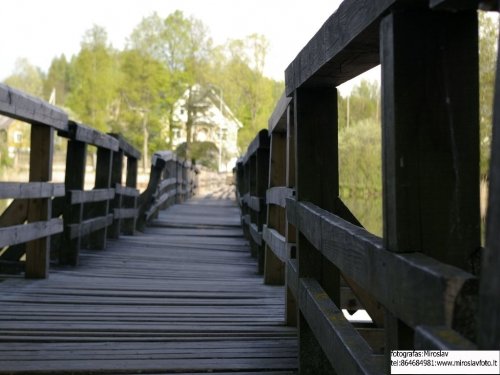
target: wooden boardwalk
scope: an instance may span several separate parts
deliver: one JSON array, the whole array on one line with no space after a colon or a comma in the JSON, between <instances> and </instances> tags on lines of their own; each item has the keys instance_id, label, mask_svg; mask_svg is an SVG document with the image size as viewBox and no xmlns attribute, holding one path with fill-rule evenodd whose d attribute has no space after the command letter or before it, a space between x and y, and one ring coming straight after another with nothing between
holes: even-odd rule
<instances>
[{"instance_id":1,"label":"wooden boardwalk","mask_svg":"<svg viewBox=\"0 0 500 375\"><path fill-rule=\"evenodd\" d=\"M227 195L194 199L161 212L159 218L142 234L124 237L109 243L105 251L84 251L78 268L56 267L45 281L10 278L0 283L0 373L80 373L147 374L178 373L293 374L297 366L297 342L295 329L284 326L284 287L265 286L257 272L257 265L242 234L238 208Z\"/></svg>"}]
</instances>

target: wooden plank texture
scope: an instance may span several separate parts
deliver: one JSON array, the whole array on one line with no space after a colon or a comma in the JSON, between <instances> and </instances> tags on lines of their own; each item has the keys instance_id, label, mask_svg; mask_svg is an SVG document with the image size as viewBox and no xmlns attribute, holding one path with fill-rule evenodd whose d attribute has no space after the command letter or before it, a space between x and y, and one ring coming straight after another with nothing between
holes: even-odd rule
<instances>
[{"instance_id":1,"label":"wooden plank texture","mask_svg":"<svg viewBox=\"0 0 500 375\"><path fill-rule=\"evenodd\" d=\"M2 228L0 228L0 247L8 246L22 243L46 237L63 231L63 227L62 220L58 219L53 219L46 221L41 221Z\"/></svg>"},{"instance_id":2,"label":"wooden plank texture","mask_svg":"<svg viewBox=\"0 0 500 375\"><path fill-rule=\"evenodd\" d=\"M102 133L97 130L82 124L70 120L68 127L68 134L62 133L60 135L66 136L70 139L86 143L87 144L106 149L114 151L118 151L119 147L119 142L114 138L106 134Z\"/></svg>"},{"instance_id":3,"label":"wooden plank texture","mask_svg":"<svg viewBox=\"0 0 500 375\"><path fill-rule=\"evenodd\" d=\"M24 183L16 182L0 182L0 199L5 199L9 198L14 199L40 198L59 197L64 196L65 194L64 184L60 183L54 184L55 183L39 182Z\"/></svg>"},{"instance_id":4,"label":"wooden plank texture","mask_svg":"<svg viewBox=\"0 0 500 375\"><path fill-rule=\"evenodd\" d=\"M119 240L109 242L105 252L81 250L79 268L53 267L50 279L36 281L13 278L0 282L0 374L33 373L45 374L81 373L92 374L161 374L165 373L193 374L207 373L220 374L296 374L297 366L296 329L284 326L284 295L282 287L263 285L261 277L256 274L255 264L239 226L239 211L233 200L214 197L193 199L160 212L159 217L144 233L133 236L121 236Z\"/></svg>"},{"instance_id":5,"label":"wooden plank texture","mask_svg":"<svg viewBox=\"0 0 500 375\"><path fill-rule=\"evenodd\" d=\"M30 123L41 124L48 125L56 129L63 130L67 130L68 117L66 113L58 108L47 103L38 98L32 96L0 83L0 114L23 121Z\"/></svg>"},{"instance_id":6,"label":"wooden plank texture","mask_svg":"<svg viewBox=\"0 0 500 375\"><path fill-rule=\"evenodd\" d=\"M391 252L384 248L382 239L371 234L364 229L347 222L335 215L308 203L297 203L301 217L297 221L300 231L307 236L309 241L319 244L318 249L324 257L339 267L343 274L348 276L411 327L419 324L438 325L451 325L457 297L467 284L476 282L474 276L458 268L440 262L420 253L399 254ZM307 223L302 217L321 222L321 231L311 231ZM417 288L421 294L413 293ZM388 268L392 272L385 272Z\"/></svg>"},{"instance_id":7,"label":"wooden plank texture","mask_svg":"<svg viewBox=\"0 0 500 375\"><path fill-rule=\"evenodd\" d=\"M372 350L363 338L347 320L340 309L336 306L316 280L305 278L299 280L299 303L300 309L324 352L337 374L384 374L382 363L372 354Z\"/></svg>"},{"instance_id":8,"label":"wooden plank texture","mask_svg":"<svg viewBox=\"0 0 500 375\"><path fill-rule=\"evenodd\" d=\"M281 206L282 207L286 207L286 198L291 198L295 194L293 189L285 187L272 187L267 190L266 196L266 200L268 204L272 204Z\"/></svg>"},{"instance_id":9,"label":"wooden plank texture","mask_svg":"<svg viewBox=\"0 0 500 375\"><path fill-rule=\"evenodd\" d=\"M307 85L311 86L334 87L339 85L373 67L379 63L379 25L381 16L399 0L344 0L332 16L331 15L323 25L287 68L285 72L286 95L291 96L296 89Z\"/></svg>"},{"instance_id":10,"label":"wooden plank texture","mask_svg":"<svg viewBox=\"0 0 500 375\"><path fill-rule=\"evenodd\" d=\"M86 191L76 190L70 190L69 192L71 204L77 204L103 201L113 199L115 195L115 189L94 189Z\"/></svg>"},{"instance_id":11,"label":"wooden plank texture","mask_svg":"<svg viewBox=\"0 0 500 375\"><path fill-rule=\"evenodd\" d=\"M292 99L288 97L283 93L276 105L276 106L268 121L268 132L271 134L276 131L282 132L286 132L287 124L286 120L287 116L287 109Z\"/></svg>"},{"instance_id":12,"label":"wooden plank texture","mask_svg":"<svg viewBox=\"0 0 500 375\"><path fill-rule=\"evenodd\" d=\"M122 135L113 133L109 133L109 135L118 140L119 144L119 149L121 149L125 155L137 160L141 158L141 153L128 142Z\"/></svg>"},{"instance_id":13,"label":"wooden plank texture","mask_svg":"<svg viewBox=\"0 0 500 375\"><path fill-rule=\"evenodd\" d=\"M267 245L273 252L282 262L286 262L289 258L289 254L287 253L287 249L285 237L278 232L274 229L271 229L264 225L262 235L263 240L265 241Z\"/></svg>"}]
</instances>

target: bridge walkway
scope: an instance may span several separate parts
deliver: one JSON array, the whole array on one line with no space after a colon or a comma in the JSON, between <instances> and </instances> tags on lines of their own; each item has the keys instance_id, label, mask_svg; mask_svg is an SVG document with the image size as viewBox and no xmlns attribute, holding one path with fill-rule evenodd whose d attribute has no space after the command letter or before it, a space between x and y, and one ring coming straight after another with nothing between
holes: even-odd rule
<instances>
[{"instance_id":1,"label":"bridge walkway","mask_svg":"<svg viewBox=\"0 0 500 375\"><path fill-rule=\"evenodd\" d=\"M55 267L46 280L28 280L21 278L9 278L0 283L0 373L82 373L145 374L190 373L287 374L295 373L297 365L297 349L296 330L284 325L284 287L264 286L241 230L238 207L227 193L194 199L160 212L159 216L143 234L122 237L109 243L104 251L84 250L79 267Z\"/></svg>"}]
</instances>

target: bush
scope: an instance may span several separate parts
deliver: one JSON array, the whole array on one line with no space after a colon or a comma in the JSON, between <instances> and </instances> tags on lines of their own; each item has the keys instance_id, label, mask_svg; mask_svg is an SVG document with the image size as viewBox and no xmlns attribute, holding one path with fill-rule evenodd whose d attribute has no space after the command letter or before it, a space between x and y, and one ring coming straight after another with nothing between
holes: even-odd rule
<instances>
[{"instance_id":1,"label":"bush","mask_svg":"<svg viewBox=\"0 0 500 375\"><path fill-rule=\"evenodd\" d=\"M191 159L195 160L196 164L201 165L209 169L214 171L218 171L218 167L219 151L217 147L214 143L210 142L192 142L190 145L190 151ZM186 158L186 143L184 142L177 147L175 152L179 157Z\"/></svg>"}]
</instances>

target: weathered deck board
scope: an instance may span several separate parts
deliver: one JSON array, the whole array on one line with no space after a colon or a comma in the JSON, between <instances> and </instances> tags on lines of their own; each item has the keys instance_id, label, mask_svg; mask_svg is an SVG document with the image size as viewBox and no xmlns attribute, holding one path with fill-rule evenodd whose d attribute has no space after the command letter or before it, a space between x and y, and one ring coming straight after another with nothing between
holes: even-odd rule
<instances>
[{"instance_id":1,"label":"weathered deck board","mask_svg":"<svg viewBox=\"0 0 500 375\"><path fill-rule=\"evenodd\" d=\"M284 292L282 287L265 286L257 273L257 267L241 231L238 210L233 201L226 199L228 193L223 192L208 199L198 198L160 213L159 218L142 235L122 236L120 240L110 242L105 251L83 251L80 267L56 267L47 280L27 280L15 277L0 282L0 373L62 373L165 374L169 373L196 374L208 372L221 375L236 372L240 374L294 374L297 366L297 345L295 329L284 326Z\"/></svg>"}]
</instances>

